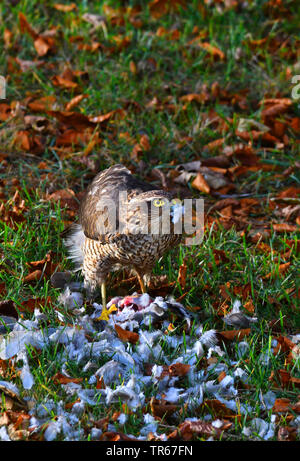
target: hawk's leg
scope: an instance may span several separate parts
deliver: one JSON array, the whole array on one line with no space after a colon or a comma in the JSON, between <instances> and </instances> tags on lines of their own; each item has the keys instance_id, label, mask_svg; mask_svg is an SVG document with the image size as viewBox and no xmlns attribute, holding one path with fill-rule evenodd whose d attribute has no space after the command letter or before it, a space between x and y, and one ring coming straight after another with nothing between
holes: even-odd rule
<instances>
[{"instance_id":1,"label":"hawk's leg","mask_svg":"<svg viewBox=\"0 0 300 461\"><path fill-rule=\"evenodd\" d=\"M147 291L146 287L149 285L150 281L151 272L148 272L147 270L146 274L143 270L143 272L135 267L133 271L137 278L138 279L141 290L142 293L146 293Z\"/></svg>"},{"instance_id":2,"label":"hawk's leg","mask_svg":"<svg viewBox=\"0 0 300 461\"><path fill-rule=\"evenodd\" d=\"M136 271L137 276L141 289L142 293L146 293L146 289L144 281L142 276L137 272Z\"/></svg>"},{"instance_id":3,"label":"hawk's leg","mask_svg":"<svg viewBox=\"0 0 300 461\"><path fill-rule=\"evenodd\" d=\"M106 285L104 281L101 285L101 291L102 303L103 311L106 310Z\"/></svg>"},{"instance_id":4,"label":"hawk's leg","mask_svg":"<svg viewBox=\"0 0 300 461\"><path fill-rule=\"evenodd\" d=\"M98 286L101 286L101 290L102 304L103 310L106 310L106 279L112 263L110 257L105 257L101 259L93 257L87 252L84 259L83 264L84 284L89 298L92 299Z\"/></svg>"}]
</instances>

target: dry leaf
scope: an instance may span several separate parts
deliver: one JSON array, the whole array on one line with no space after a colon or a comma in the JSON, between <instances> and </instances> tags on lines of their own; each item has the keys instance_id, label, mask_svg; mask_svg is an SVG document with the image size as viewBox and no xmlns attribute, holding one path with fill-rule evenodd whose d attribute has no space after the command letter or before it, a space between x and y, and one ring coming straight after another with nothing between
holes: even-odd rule
<instances>
[{"instance_id":1,"label":"dry leaf","mask_svg":"<svg viewBox=\"0 0 300 461\"><path fill-rule=\"evenodd\" d=\"M192 185L192 187L206 194L209 194L210 192L210 188L206 181L201 173L197 173L197 175L195 179L193 181L191 185Z\"/></svg>"},{"instance_id":2,"label":"dry leaf","mask_svg":"<svg viewBox=\"0 0 300 461\"><path fill-rule=\"evenodd\" d=\"M218 336L220 336L222 340L223 339L230 341L236 340L241 341L244 337L249 335L251 331L250 327L245 329L235 330L231 330L218 332Z\"/></svg>"},{"instance_id":3,"label":"dry leaf","mask_svg":"<svg viewBox=\"0 0 300 461\"><path fill-rule=\"evenodd\" d=\"M77 7L75 3L70 3L72 4L54 4L53 6L56 10L64 12L70 12L77 9Z\"/></svg>"},{"instance_id":4,"label":"dry leaf","mask_svg":"<svg viewBox=\"0 0 300 461\"><path fill-rule=\"evenodd\" d=\"M183 264L180 265L177 280L182 290L183 289L184 289L186 284L187 268L187 266L184 261Z\"/></svg>"},{"instance_id":5,"label":"dry leaf","mask_svg":"<svg viewBox=\"0 0 300 461\"><path fill-rule=\"evenodd\" d=\"M135 344L138 342L139 338L139 334L137 333L126 330L125 330L118 325L116 323L115 328L115 329L120 339L125 342L129 342L133 344Z\"/></svg>"}]
</instances>

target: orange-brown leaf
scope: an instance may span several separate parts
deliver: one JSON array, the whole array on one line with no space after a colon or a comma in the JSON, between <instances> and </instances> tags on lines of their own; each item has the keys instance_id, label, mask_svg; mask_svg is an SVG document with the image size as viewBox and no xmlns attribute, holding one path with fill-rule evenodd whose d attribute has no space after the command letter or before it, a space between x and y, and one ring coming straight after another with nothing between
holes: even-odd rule
<instances>
[{"instance_id":1,"label":"orange-brown leaf","mask_svg":"<svg viewBox=\"0 0 300 461\"><path fill-rule=\"evenodd\" d=\"M77 9L77 7L75 3L70 3L72 4L54 4L53 7L57 10L63 12L70 12Z\"/></svg>"},{"instance_id":2,"label":"orange-brown leaf","mask_svg":"<svg viewBox=\"0 0 300 461\"><path fill-rule=\"evenodd\" d=\"M134 332L129 331L124 329L118 325L116 323L115 328L115 329L120 339L125 342L129 342L133 344L136 344L139 339L139 334Z\"/></svg>"},{"instance_id":3,"label":"orange-brown leaf","mask_svg":"<svg viewBox=\"0 0 300 461\"><path fill-rule=\"evenodd\" d=\"M222 331L218 333L223 339L233 341L231 340L236 340L241 341L244 337L249 335L251 330L252 329L248 328L246 329L234 330Z\"/></svg>"},{"instance_id":4,"label":"orange-brown leaf","mask_svg":"<svg viewBox=\"0 0 300 461\"><path fill-rule=\"evenodd\" d=\"M191 185L192 185L192 187L206 194L209 194L210 192L210 187L206 181L204 177L201 173L198 173L196 177L193 181Z\"/></svg>"}]
</instances>

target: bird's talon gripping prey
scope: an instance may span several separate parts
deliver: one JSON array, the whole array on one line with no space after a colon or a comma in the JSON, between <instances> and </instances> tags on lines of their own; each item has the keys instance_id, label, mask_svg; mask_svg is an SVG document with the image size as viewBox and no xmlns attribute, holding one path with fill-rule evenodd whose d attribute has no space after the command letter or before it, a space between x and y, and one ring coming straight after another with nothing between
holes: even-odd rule
<instances>
[{"instance_id":1,"label":"bird's talon gripping prey","mask_svg":"<svg viewBox=\"0 0 300 461\"><path fill-rule=\"evenodd\" d=\"M70 258L80 265L84 278L84 284L88 292L92 296L98 286L101 286L101 291L103 311L100 318L107 319L108 313L106 306L106 282L109 272L124 268L131 269L138 278L142 293L146 293L145 279L148 280L156 261L167 251L179 243L181 239L181 232L175 231L175 224L179 222L182 216L183 210L178 199L174 201L170 193L156 188L152 185L134 177L128 169L122 165L117 164L99 173L88 187L80 206L79 217L79 224L74 225L65 242L69 249Z\"/></svg>"}]
</instances>

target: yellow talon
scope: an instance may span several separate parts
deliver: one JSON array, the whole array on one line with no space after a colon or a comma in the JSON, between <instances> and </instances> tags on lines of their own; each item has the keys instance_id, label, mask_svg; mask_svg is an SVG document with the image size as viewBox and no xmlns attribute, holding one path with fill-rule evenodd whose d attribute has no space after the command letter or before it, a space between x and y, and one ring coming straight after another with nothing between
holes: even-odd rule
<instances>
[{"instance_id":1,"label":"yellow talon","mask_svg":"<svg viewBox=\"0 0 300 461\"><path fill-rule=\"evenodd\" d=\"M112 304L108 310L107 309L103 307L101 315L95 320L99 321L104 320L104 321L108 321L111 313L118 310L115 304Z\"/></svg>"},{"instance_id":2,"label":"yellow talon","mask_svg":"<svg viewBox=\"0 0 300 461\"><path fill-rule=\"evenodd\" d=\"M101 315L95 320L99 321L104 320L104 321L108 321L109 319L109 311L105 308L103 308L102 311Z\"/></svg>"}]
</instances>

